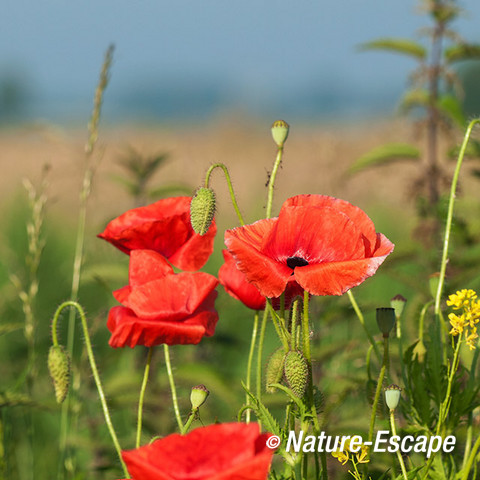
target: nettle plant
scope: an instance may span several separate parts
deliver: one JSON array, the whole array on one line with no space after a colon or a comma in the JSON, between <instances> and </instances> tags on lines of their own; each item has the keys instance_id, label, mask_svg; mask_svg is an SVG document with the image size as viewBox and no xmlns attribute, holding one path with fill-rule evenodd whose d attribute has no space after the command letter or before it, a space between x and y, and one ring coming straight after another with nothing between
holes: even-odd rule
<instances>
[{"instance_id":1,"label":"nettle plant","mask_svg":"<svg viewBox=\"0 0 480 480\"><path fill-rule=\"evenodd\" d=\"M440 231L441 217L445 214L442 202L448 186L448 160L458 155L453 133L464 130L468 122L463 110L463 88L457 72L457 66L465 61L480 60L480 45L467 42L453 27L456 19L461 15L462 11L456 0L420 0L420 7L429 17L432 25L421 30L421 41L404 38L381 38L361 45L361 50L380 50L407 56L419 63L409 76L410 86L400 101L399 112L405 115L410 114L415 121L415 135L421 139L422 147L406 143L391 143L380 146L363 155L350 166L349 173L355 173L371 167L405 160L418 162L419 174L412 181L411 190L416 202L417 211L421 221L418 229L427 244L433 244ZM480 157L480 143L473 139L469 144L468 155L474 157Z\"/></svg>"},{"instance_id":2,"label":"nettle plant","mask_svg":"<svg viewBox=\"0 0 480 480\"><path fill-rule=\"evenodd\" d=\"M450 327L444 317L444 284L455 195L461 166L474 125L480 120L473 120L468 127L460 152L451 188L442 256L432 299L423 306L419 316L417 338L411 343L402 314L405 300L400 294L392 299L391 306L376 309L381 342L376 341L351 290L373 275L394 249L393 243L376 229L366 212L344 200L322 195L299 195L285 200L277 216L272 215L275 180L281 164L289 127L283 120L275 122L271 130L278 150L268 182L265 218L246 225L239 208L226 165L216 163L208 169L204 184L193 196L172 197L129 210L110 222L99 236L129 256L128 284L112 293L119 304L110 309L106 325L111 334L109 344L112 348L148 348L139 395L134 445L120 446L94 355L85 312L75 297L65 302L54 313L49 366L58 402L68 401L71 349L60 346L57 330L63 309L70 308L79 313L87 352L106 423L125 478L138 480L179 479L308 479L346 478L461 479L475 478L480 442L475 410L479 404L477 372L477 324L480 318L480 303L475 292L465 288L448 297ZM201 383L191 389L191 409L181 412L170 354L171 345L197 344L215 333L218 320L229 312L217 311L215 304L219 283L230 295L254 311L251 339L244 376L244 404L236 414L239 421L200 426L199 413L213 391ZM365 378L374 388L369 411L358 410L358 418L363 425L334 438L327 413L337 400L324 395L322 385L328 378L328 371L322 379L314 376L311 327L322 319L312 318L311 297L339 296L346 294L365 332ZM177 432L142 445L143 414L153 351L162 344ZM239 226L225 231L224 263L216 276L200 271L211 255L217 230L215 219L215 195L211 185L211 174L218 168L224 173ZM270 321L277 339L275 349L265 353L266 331ZM277 397L277 408L271 409L269 396ZM264 353L271 355L264 370ZM390 415L381 414L385 404Z\"/></svg>"}]
</instances>

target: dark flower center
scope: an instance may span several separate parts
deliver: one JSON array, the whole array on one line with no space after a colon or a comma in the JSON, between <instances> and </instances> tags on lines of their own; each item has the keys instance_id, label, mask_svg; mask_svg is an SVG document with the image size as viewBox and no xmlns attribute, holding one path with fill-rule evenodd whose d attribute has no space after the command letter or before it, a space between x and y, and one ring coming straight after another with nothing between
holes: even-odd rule
<instances>
[{"instance_id":1,"label":"dark flower center","mask_svg":"<svg viewBox=\"0 0 480 480\"><path fill-rule=\"evenodd\" d=\"M288 257L286 262L288 267L292 269L295 269L295 267L300 267L308 265L308 261L301 257L294 256L292 257Z\"/></svg>"}]
</instances>

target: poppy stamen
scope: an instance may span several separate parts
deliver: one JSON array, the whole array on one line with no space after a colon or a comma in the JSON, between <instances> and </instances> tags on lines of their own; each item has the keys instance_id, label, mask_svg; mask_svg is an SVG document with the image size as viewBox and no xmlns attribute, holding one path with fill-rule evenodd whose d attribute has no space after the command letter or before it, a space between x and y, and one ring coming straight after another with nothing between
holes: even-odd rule
<instances>
[{"instance_id":1,"label":"poppy stamen","mask_svg":"<svg viewBox=\"0 0 480 480\"><path fill-rule=\"evenodd\" d=\"M308 261L301 257L295 256L291 257L288 257L286 262L288 267L292 269L295 269L295 267L300 267L305 266L309 264Z\"/></svg>"}]
</instances>

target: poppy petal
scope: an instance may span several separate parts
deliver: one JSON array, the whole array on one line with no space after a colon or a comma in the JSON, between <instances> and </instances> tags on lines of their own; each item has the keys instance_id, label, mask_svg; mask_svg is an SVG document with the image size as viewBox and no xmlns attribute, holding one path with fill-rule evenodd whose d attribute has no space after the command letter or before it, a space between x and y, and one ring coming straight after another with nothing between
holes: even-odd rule
<instances>
[{"instance_id":1,"label":"poppy petal","mask_svg":"<svg viewBox=\"0 0 480 480\"><path fill-rule=\"evenodd\" d=\"M156 279L160 279L169 274L173 274L174 273L173 269L164 256L152 250L132 250L130 255L129 272L129 284L131 287L135 287Z\"/></svg>"},{"instance_id":2,"label":"poppy petal","mask_svg":"<svg viewBox=\"0 0 480 480\"><path fill-rule=\"evenodd\" d=\"M286 265L278 262L259 251L259 249L265 236L269 234L277 219L266 219L258 221L251 225L236 228L225 232L225 243L228 249L236 259L238 268L244 273L248 281L256 286L262 295L269 297L277 297L282 294L292 272Z\"/></svg>"}]
</instances>

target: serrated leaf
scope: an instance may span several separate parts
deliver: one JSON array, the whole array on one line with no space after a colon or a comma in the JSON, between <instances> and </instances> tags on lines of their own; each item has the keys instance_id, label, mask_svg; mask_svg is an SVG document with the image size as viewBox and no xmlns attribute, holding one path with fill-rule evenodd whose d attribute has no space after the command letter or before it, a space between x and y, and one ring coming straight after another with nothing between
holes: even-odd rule
<instances>
[{"instance_id":1,"label":"serrated leaf","mask_svg":"<svg viewBox=\"0 0 480 480\"><path fill-rule=\"evenodd\" d=\"M242 386L246 392L253 401L253 408L258 418L269 432L273 434L278 436L282 436L281 430L277 422L268 409L246 386L242 381Z\"/></svg>"},{"instance_id":2,"label":"serrated leaf","mask_svg":"<svg viewBox=\"0 0 480 480\"><path fill-rule=\"evenodd\" d=\"M459 126L463 128L467 122L460 102L456 97L450 94L445 94L440 97L437 103L437 108L441 111L451 120Z\"/></svg>"},{"instance_id":3,"label":"serrated leaf","mask_svg":"<svg viewBox=\"0 0 480 480\"><path fill-rule=\"evenodd\" d=\"M422 466L416 467L412 469L407 472L407 478L408 480L412 480L416 478L418 472L424 468L425 467L424 465ZM395 480L403 480L404 478L402 474L399 474L396 478Z\"/></svg>"},{"instance_id":4,"label":"serrated leaf","mask_svg":"<svg viewBox=\"0 0 480 480\"><path fill-rule=\"evenodd\" d=\"M420 155L418 148L408 144L403 144L391 143L393 144L388 144L378 147L357 159L348 169L348 173L356 173L370 167L390 163L394 161L410 159L419 159Z\"/></svg>"},{"instance_id":5,"label":"serrated leaf","mask_svg":"<svg viewBox=\"0 0 480 480\"><path fill-rule=\"evenodd\" d=\"M480 45L472 44L463 44L461 45L455 45L445 49L444 54L445 60L449 63L466 60L471 60L480 59Z\"/></svg>"},{"instance_id":6,"label":"serrated leaf","mask_svg":"<svg viewBox=\"0 0 480 480\"><path fill-rule=\"evenodd\" d=\"M411 56L420 60L424 60L426 56L426 51L423 46L409 39L397 38L383 38L375 40L360 45L360 49L365 50L373 50L371 49L386 50L395 53L405 54Z\"/></svg>"}]
</instances>

